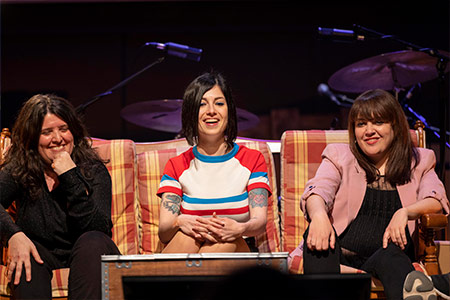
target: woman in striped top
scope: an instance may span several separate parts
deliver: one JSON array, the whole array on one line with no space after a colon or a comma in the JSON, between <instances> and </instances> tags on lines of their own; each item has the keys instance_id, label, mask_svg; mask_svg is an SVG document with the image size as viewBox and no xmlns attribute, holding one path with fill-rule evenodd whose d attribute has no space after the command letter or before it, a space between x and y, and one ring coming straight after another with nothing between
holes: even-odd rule
<instances>
[{"instance_id":1,"label":"woman in striped top","mask_svg":"<svg viewBox=\"0 0 450 300\"><path fill-rule=\"evenodd\" d=\"M172 159L166 165L158 193L161 198L159 234L160 240L167 245L162 252L169 253L230 252L245 252L250 251L243 237L253 237L265 230L267 211L267 199L271 192L264 158L260 152L235 143L237 132L237 121L236 110L230 90L221 74L205 73L194 80L186 89L182 109L183 134L192 148Z\"/></svg>"}]
</instances>

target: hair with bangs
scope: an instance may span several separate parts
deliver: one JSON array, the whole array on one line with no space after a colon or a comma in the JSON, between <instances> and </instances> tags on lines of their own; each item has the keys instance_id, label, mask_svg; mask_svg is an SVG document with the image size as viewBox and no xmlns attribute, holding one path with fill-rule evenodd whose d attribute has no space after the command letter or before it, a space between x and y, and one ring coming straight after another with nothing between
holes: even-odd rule
<instances>
[{"instance_id":1,"label":"hair with bangs","mask_svg":"<svg viewBox=\"0 0 450 300\"><path fill-rule=\"evenodd\" d=\"M349 140L350 148L357 160L360 166L365 170L368 184L374 182L377 178L379 174L378 170L363 152L356 141L355 132L355 125L359 120L372 121L380 121L391 124L394 137L388 151L388 158L386 166L385 178L392 186L405 184L411 181L412 170L416 167L419 161L420 157L411 140L410 129L405 115L400 104L389 92L379 89L365 91L356 99L349 112L348 123Z\"/></svg>"},{"instance_id":2,"label":"hair with bangs","mask_svg":"<svg viewBox=\"0 0 450 300\"><path fill-rule=\"evenodd\" d=\"M218 84L225 97L228 110L228 115L227 126L225 130L225 140L229 149L233 147L233 144L237 136L237 121L236 108L232 96L231 89L227 86L225 78L219 73L212 72L210 73L205 73L194 79L187 87L183 97L182 112L182 134L191 146L192 146L198 143L198 115L201 102L204 94Z\"/></svg>"},{"instance_id":3,"label":"hair with bangs","mask_svg":"<svg viewBox=\"0 0 450 300\"><path fill-rule=\"evenodd\" d=\"M50 113L55 115L62 120L66 122L74 140L74 146L71 156L74 162L80 169L86 177L92 177L91 170L92 164L101 160L95 151L91 146L91 142L86 129L76 113L75 109L70 102L65 99L52 94L36 94L24 103L18 115L12 130L12 135L11 148L7 151L4 162L0 165L0 169L4 169L10 173L12 177L34 196L42 189L45 184L45 180L43 174L46 164L39 153L38 148L39 140L45 116Z\"/></svg>"}]
</instances>

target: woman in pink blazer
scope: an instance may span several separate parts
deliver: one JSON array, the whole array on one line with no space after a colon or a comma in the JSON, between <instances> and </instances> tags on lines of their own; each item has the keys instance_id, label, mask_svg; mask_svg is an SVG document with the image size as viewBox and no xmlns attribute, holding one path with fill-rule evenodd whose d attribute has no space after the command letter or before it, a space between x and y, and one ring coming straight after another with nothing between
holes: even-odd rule
<instances>
[{"instance_id":1,"label":"woman in pink blazer","mask_svg":"<svg viewBox=\"0 0 450 300\"><path fill-rule=\"evenodd\" d=\"M364 93L358 97L350 110L348 124L350 144L332 144L326 147L322 155L323 160L315 176L308 182L301 200L301 207L310 224L304 235L304 274L321 273L340 273L340 264L363 270L380 279L383 284L387 299L402 299L414 294L419 295L416 290L403 294L403 286L406 276L414 270L411 263L414 253L411 237L415 230L415 220L424 213L449 212L449 206L444 187L434 171L435 157L431 150L415 148L411 142L408 123L399 102L389 93L382 90L372 90ZM434 293L432 283L426 292Z\"/></svg>"}]
</instances>

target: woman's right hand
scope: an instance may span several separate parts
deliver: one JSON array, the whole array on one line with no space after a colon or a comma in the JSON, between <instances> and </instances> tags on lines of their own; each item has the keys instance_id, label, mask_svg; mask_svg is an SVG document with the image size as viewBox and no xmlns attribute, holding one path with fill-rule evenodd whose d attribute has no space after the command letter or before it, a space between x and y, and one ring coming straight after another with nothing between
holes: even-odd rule
<instances>
[{"instance_id":1,"label":"woman's right hand","mask_svg":"<svg viewBox=\"0 0 450 300\"><path fill-rule=\"evenodd\" d=\"M311 194L307 199L306 203L306 207L309 217L311 221L309 227L308 237L306 242L308 249L320 251L326 250L329 248L334 249L335 245L335 235L333 227L329 219L325 205L325 202L323 198L316 194Z\"/></svg>"},{"instance_id":2,"label":"woman's right hand","mask_svg":"<svg viewBox=\"0 0 450 300\"><path fill-rule=\"evenodd\" d=\"M18 232L11 236L8 242L8 250L7 273L7 278L10 283L12 279L12 275L15 269L15 274L14 283L15 285L19 284L23 269L25 269L26 281L31 281L31 270L30 253L37 263L44 264L33 242L22 232Z\"/></svg>"},{"instance_id":3,"label":"woman's right hand","mask_svg":"<svg viewBox=\"0 0 450 300\"><path fill-rule=\"evenodd\" d=\"M329 247L334 250L335 246L335 234L332 226L327 214L323 213L324 214L316 214L309 224L309 230L307 240L306 242L308 249L312 250L321 251L327 250Z\"/></svg>"}]
</instances>

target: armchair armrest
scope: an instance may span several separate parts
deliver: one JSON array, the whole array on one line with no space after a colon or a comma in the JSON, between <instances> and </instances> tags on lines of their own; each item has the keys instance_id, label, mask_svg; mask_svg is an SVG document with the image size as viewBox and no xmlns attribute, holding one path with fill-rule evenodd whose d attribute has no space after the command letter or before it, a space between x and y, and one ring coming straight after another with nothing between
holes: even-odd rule
<instances>
[{"instance_id":1,"label":"armchair armrest","mask_svg":"<svg viewBox=\"0 0 450 300\"><path fill-rule=\"evenodd\" d=\"M436 231L438 231L446 228L448 221L447 217L443 214L425 214L420 217L419 230L419 248L417 254L417 259L424 264L427 271L429 275L434 275L440 273L439 268L437 257L437 252L434 240L436 236Z\"/></svg>"},{"instance_id":2,"label":"armchair armrest","mask_svg":"<svg viewBox=\"0 0 450 300\"><path fill-rule=\"evenodd\" d=\"M0 135L0 164L3 160L3 157L6 151L10 145L11 143L11 134L8 128L3 128Z\"/></svg>"}]
</instances>

